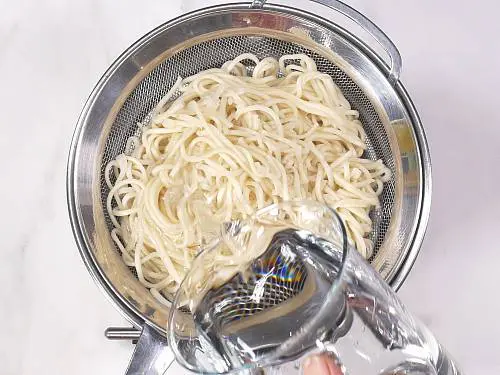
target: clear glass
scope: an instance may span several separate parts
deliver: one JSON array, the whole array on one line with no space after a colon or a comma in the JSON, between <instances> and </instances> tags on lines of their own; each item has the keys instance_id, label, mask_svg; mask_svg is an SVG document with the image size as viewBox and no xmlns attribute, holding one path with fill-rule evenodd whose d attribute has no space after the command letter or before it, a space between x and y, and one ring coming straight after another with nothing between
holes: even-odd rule
<instances>
[{"instance_id":1,"label":"clear glass","mask_svg":"<svg viewBox=\"0 0 500 375\"><path fill-rule=\"evenodd\" d=\"M461 373L430 332L413 318L390 288L364 259L349 245L343 224L333 210L316 202L276 204L260 211L251 219L224 224L217 240L198 256L176 295L170 314L168 335L169 343L179 363L193 371L207 373L254 372L258 369L275 372L299 371L298 360L311 353L329 352L345 374L382 375L413 374L455 375Z\"/></svg>"}]
</instances>

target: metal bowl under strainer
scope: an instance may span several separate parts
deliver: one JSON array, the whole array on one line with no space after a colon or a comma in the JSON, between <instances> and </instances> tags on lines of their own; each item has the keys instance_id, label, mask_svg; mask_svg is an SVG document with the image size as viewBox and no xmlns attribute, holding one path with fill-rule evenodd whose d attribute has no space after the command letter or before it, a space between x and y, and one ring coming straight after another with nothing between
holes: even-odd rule
<instances>
[{"instance_id":1,"label":"metal bowl under strainer","mask_svg":"<svg viewBox=\"0 0 500 375\"><path fill-rule=\"evenodd\" d=\"M67 176L67 187L69 211L75 237L83 259L91 274L110 299L136 328L153 327L155 332L164 334L169 310L158 303L124 263L110 236L111 223L105 208L108 189L104 181L104 168L107 163L125 150L127 139L136 132L138 122L142 121L174 83L178 76L185 77L209 68L217 67L243 53L252 53L261 58L269 56L277 58L285 54L304 53L315 59L319 71L329 74L340 88L346 98L359 113L368 138L367 158L380 159L393 171L393 178L385 185L381 198L381 208L372 212L374 227L371 237L375 244L375 253L369 261L395 290L399 288L411 268L422 242L429 214L431 189L430 158L423 130L416 111L399 79L401 59L396 48L383 32L358 12L338 1L328 0L314 0L325 6L325 11L337 12L358 24L385 50L390 59L390 65L351 32L326 19L302 10L281 5L267 4L261 1L215 6L190 13L168 22L147 34L120 56L102 77L90 96L79 119L70 152Z\"/></svg>"}]
</instances>

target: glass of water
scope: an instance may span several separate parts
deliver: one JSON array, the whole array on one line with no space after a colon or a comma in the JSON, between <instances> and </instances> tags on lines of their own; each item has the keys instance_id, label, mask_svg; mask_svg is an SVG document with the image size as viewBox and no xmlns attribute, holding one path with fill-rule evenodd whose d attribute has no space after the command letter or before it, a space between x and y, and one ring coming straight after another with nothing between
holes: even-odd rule
<instances>
[{"instance_id":1,"label":"glass of water","mask_svg":"<svg viewBox=\"0 0 500 375\"><path fill-rule=\"evenodd\" d=\"M327 206L314 202L287 202L265 208L249 219L224 224L217 239L198 256L176 295L170 313L168 340L178 362L190 370L203 373L264 372L282 373L299 372L302 358L313 353L328 352L345 374L360 375L386 375L419 374L452 375L461 374L456 366L431 333L410 314L392 290L348 242L344 226L336 213Z\"/></svg>"}]
</instances>

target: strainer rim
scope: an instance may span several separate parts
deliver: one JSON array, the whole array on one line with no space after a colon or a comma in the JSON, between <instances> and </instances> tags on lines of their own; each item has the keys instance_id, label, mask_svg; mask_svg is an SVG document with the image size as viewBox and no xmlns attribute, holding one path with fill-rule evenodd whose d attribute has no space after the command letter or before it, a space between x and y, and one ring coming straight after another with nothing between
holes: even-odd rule
<instances>
[{"instance_id":1,"label":"strainer rim","mask_svg":"<svg viewBox=\"0 0 500 375\"><path fill-rule=\"evenodd\" d=\"M91 276L107 297L123 315L128 320L137 328L146 323L163 333L164 329L148 319L117 291L97 262L86 232L82 227L81 210L78 206L75 191L78 182L75 173L81 140L81 133L88 124L88 116L98 96L109 79L123 63L128 58L138 49L161 32L182 22L214 10L220 11L229 10L247 9L248 3L233 3L202 8L180 16L168 21L146 33L122 53L110 66L99 80L89 96L79 117L71 144L67 167L67 199L71 225L80 254ZM417 150L419 155L421 183L419 187L421 195L416 209L419 215L409 241L409 249L395 268L396 272L389 281L390 285L397 291L406 278L419 252L426 229L430 211L431 181L431 172L429 151L422 125L415 108L403 85L400 80L394 86L395 91L402 102L412 121L412 126L418 146ZM296 15L299 10L302 17L312 17L313 21L318 22L338 33L358 48L387 76L389 69L379 55L358 38L338 25L311 13L282 5L270 4L272 10L279 10Z\"/></svg>"}]
</instances>

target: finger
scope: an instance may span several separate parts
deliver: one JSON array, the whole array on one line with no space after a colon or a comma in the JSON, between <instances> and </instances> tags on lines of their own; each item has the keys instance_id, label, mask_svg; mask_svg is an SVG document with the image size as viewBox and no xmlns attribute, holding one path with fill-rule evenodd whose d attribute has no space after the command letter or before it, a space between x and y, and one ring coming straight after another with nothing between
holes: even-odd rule
<instances>
[{"instance_id":1,"label":"finger","mask_svg":"<svg viewBox=\"0 0 500 375\"><path fill-rule=\"evenodd\" d=\"M327 355L323 354L324 355L314 355L307 358L304 363L304 375L343 375L342 371L339 367L335 365L334 361Z\"/></svg>"}]
</instances>

